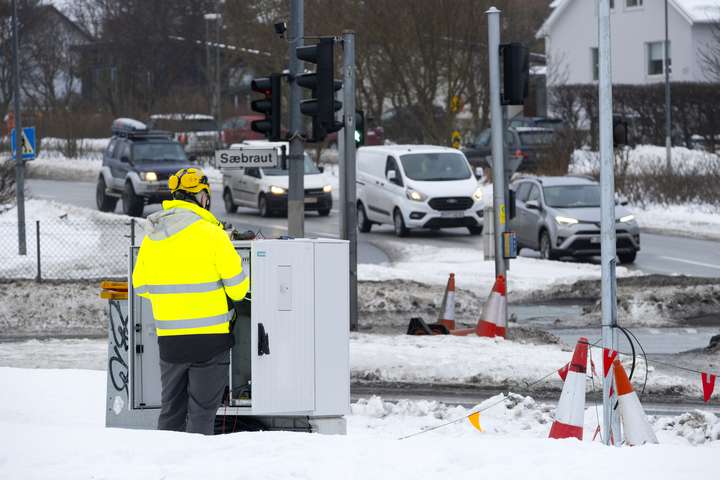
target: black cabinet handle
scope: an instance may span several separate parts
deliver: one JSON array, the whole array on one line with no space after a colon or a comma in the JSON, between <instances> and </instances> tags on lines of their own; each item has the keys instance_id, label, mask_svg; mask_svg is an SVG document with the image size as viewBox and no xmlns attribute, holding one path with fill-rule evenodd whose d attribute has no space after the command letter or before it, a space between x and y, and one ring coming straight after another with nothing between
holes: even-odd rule
<instances>
[{"instance_id":1,"label":"black cabinet handle","mask_svg":"<svg viewBox=\"0 0 720 480\"><path fill-rule=\"evenodd\" d=\"M263 324L258 322L258 356L266 355L270 355L269 342L269 336L266 332Z\"/></svg>"}]
</instances>

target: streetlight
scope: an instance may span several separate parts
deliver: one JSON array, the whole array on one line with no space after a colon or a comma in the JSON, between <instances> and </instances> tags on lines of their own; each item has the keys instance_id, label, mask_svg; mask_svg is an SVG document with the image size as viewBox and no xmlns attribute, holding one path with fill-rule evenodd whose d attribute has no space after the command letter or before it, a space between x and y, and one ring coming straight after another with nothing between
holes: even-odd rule
<instances>
[{"instance_id":1,"label":"streetlight","mask_svg":"<svg viewBox=\"0 0 720 480\"><path fill-rule=\"evenodd\" d=\"M208 93L210 111L213 115L219 124L221 123L220 98L221 83L220 82L220 31L222 16L220 13L207 13L203 15L206 22L206 43L207 65ZM210 74L211 64L209 30L209 22L214 21L216 26L215 47L215 88L212 87L212 82Z\"/></svg>"},{"instance_id":2,"label":"streetlight","mask_svg":"<svg viewBox=\"0 0 720 480\"><path fill-rule=\"evenodd\" d=\"M669 51L670 47L669 40L668 15L668 0L665 0L664 4L665 14L665 32L664 55L665 90L666 110L666 168L668 173L672 174L672 166L671 161L672 155L671 151L672 147L671 128L672 130L671 119L671 94L669 78L670 61L669 56Z\"/></svg>"}]
</instances>

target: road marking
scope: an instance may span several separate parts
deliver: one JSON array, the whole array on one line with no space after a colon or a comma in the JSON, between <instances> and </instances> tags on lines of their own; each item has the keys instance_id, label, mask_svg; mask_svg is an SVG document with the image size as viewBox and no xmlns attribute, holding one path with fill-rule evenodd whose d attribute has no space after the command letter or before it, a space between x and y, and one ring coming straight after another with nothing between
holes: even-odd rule
<instances>
[{"instance_id":1,"label":"road marking","mask_svg":"<svg viewBox=\"0 0 720 480\"><path fill-rule=\"evenodd\" d=\"M664 256L659 256L661 258L673 261L685 263L710 268L716 269L720 270L720 265L707 263L699 262L672 257Z\"/></svg>"}]
</instances>

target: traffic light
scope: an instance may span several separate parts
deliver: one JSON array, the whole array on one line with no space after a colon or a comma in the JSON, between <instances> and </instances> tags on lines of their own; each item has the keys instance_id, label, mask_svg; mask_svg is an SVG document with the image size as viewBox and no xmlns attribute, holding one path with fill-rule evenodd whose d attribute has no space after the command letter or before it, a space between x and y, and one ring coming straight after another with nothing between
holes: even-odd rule
<instances>
[{"instance_id":1,"label":"traffic light","mask_svg":"<svg viewBox=\"0 0 720 480\"><path fill-rule=\"evenodd\" d=\"M342 87L342 82L334 80L334 37L322 37L318 44L297 47L296 52L297 58L317 65L315 73L311 73L299 75L296 80L300 86L311 90L311 98L301 101L300 109L303 114L312 117L312 138L307 141L314 142L320 142L330 133L339 131L343 127L342 123L335 120L335 113L342 107L342 103L335 100L335 92Z\"/></svg>"},{"instance_id":2,"label":"traffic light","mask_svg":"<svg viewBox=\"0 0 720 480\"><path fill-rule=\"evenodd\" d=\"M354 135L356 147L359 147L365 145L366 141L365 118L364 111L360 110L356 110L355 117L355 131Z\"/></svg>"},{"instance_id":3,"label":"traffic light","mask_svg":"<svg viewBox=\"0 0 720 480\"><path fill-rule=\"evenodd\" d=\"M250 104L253 111L264 114L265 118L262 120L256 120L251 123L251 130L265 135L268 140L275 141L281 140L281 85L281 74L272 74L268 77L262 77L253 79L251 83L251 87L253 91L261 93L265 96L263 99L255 100Z\"/></svg>"},{"instance_id":4,"label":"traffic light","mask_svg":"<svg viewBox=\"0 0 720 480\"><path fill-rule=\"evenodd\" d=\"M502 105L523 105L525 99L528 95L529 71L529 55L527 47L519 43L500 44L500 54L502 63L503 79L502 83L503 89L501 93L501 101Z\"/></svg>"}]
</instances>

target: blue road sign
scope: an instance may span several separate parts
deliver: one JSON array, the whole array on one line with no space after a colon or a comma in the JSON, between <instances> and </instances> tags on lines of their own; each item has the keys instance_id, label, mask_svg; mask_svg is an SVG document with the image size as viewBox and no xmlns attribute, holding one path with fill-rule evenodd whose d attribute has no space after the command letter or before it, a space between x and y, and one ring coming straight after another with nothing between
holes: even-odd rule
<instances>
[{"instance_id":1,"label":"blue road sign","mask_svg":"<svg viewBox=\"0 0 720 480\"><path fill-rule=\"evenodd\" d=\"M22 158L26 160L33 160L36 156L36 142L35 127L24 127L22 137ZM16 138L16 131L14 128L11 133L11 141L13 158L16 158L17 145Z\"/></svg>"}]
</instances>

